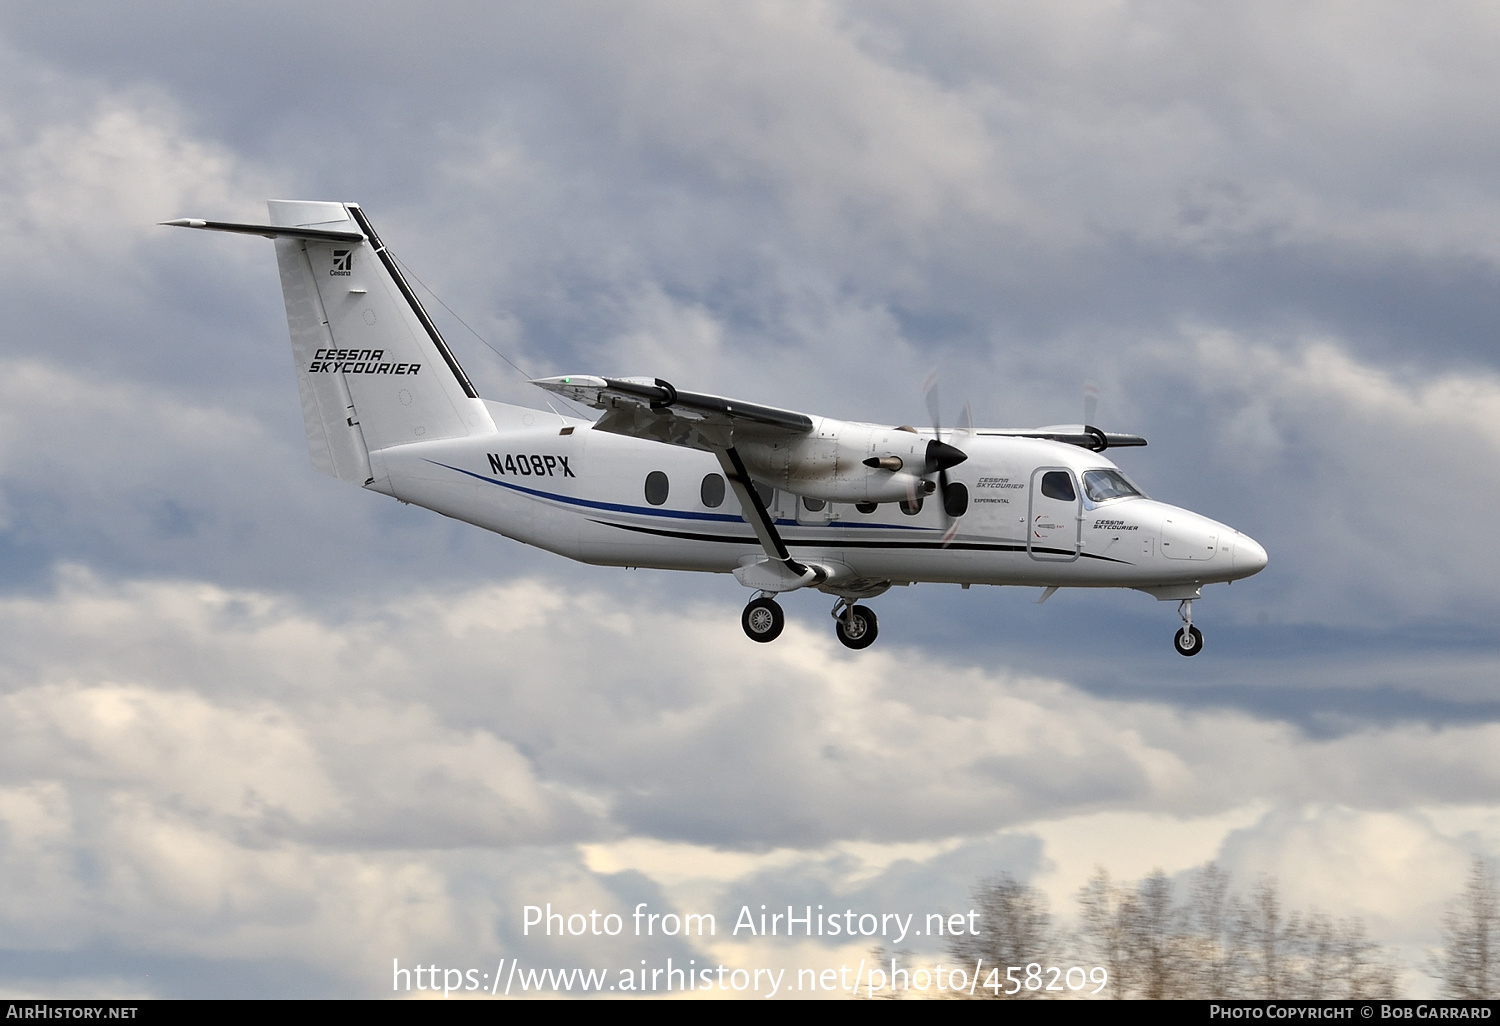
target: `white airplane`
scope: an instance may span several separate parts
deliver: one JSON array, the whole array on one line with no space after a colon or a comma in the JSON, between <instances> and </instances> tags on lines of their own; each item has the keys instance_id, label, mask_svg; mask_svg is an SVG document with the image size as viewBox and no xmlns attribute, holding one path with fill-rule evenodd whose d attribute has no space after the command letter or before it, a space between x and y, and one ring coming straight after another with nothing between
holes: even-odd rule
<instances>
[{"instance_id":1,"label":"white airplane","mask_svg":"<svg viewBox=\"0 0 1500 1026\"><path fill-rule=\"evenodd\" d=\"M182 219L164 224L274 238L312 463L321 472L568 557L593 564L728 573L755 593L742 615L743 630L755 642L772 642L783 630L784 615L774 596L808 587L833 596L836 637L850 649L864 649L877 637L877 616L862 603L894 586L925 582L1041 586L1043 602L1060 588L1129 588L1180 603L1175 648L1188 657L1203 647L1191 613L1203 585L1249 577L1267 566L1267 552L1247 535L1198 514L1147 498L1102 452L1111 447L1147 444L1137 436L1106 433L1088 424L1028 429L939 429L924 430L836 420L684 390L659 379L573 375L532 382L604 413L596 422L481 399L359 205L352 203L269 201L269 226Z\"/></svg>"}]
</instances>

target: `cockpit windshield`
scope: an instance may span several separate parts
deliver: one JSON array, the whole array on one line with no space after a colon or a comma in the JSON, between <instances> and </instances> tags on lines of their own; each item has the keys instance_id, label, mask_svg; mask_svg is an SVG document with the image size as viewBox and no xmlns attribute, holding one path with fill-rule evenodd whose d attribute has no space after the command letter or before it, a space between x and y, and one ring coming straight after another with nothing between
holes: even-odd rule
<instances>
[{"instance_id":1,"label":"cockpit windshield","mask_svg":"<svg viewBox=\"0 0 1500 1026\"><path fill-rule=\"evenodd\" d=\"M1091 501L1097 503L1117 498L1131 496L1142 496L1141 492L1134 486L1117 470L1090 470L1083 474L1083 484L1085 493Z\"/></svg>"}]
</instances>

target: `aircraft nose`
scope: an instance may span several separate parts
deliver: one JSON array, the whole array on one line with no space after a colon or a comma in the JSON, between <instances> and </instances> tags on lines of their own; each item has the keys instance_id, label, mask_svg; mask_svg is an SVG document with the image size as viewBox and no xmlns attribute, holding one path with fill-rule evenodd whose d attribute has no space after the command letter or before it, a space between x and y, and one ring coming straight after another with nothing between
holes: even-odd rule
<instances>
[{"instance_id":1,"label":"aircraft nose","mask_svg":"<svg viewBox=\"0 0 1500 1026\"><path fill-rule=\"evenodd\" d=\"M1248 536L1241 534L1236 541L1234 552L1234 571L1248 577L1264 569L1268 564L1268 554L1262 546Z\"/></svg>"}]
</instances>

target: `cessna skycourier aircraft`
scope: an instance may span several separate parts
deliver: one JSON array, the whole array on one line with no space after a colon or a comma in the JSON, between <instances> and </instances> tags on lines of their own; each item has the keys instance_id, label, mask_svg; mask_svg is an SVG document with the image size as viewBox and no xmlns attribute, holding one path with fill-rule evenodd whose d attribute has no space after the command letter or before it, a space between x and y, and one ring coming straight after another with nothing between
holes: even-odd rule
<instances>
[{"instance_id":1,"label":"cessna skycourier aircraft","mask_svg":"<svg viewBox=\"0 0 1500 1026\"><path fill-rule=\"evenodd\" d=\"M1147 444L1137 436L1108 433L1088 424L1022 429L939 428L922 429L842 421L680 389L658 378L573 375L535 380L537 386L604 412L597 422L481 399L359 204L272 200L268 226L181 218L168 225L263 236L274 239L312 463L323 473L566 556L593 564L728 573L755 593L741 616L744 632L755 642L771 642L783 631L784 617L775 595L809 587L833 596L836 637L850 649L864 649L877 638L877 615L862 603L896 586L928 582L1041 586L1043 602L1060 588L1130 588L1180 603L1176 650L1191 657L1203 646L1191 613L1203 585L1249 577L1267 566L1267 553L1254 539L1206 517L1147 498L1103 453L1107 448Z\"/></svg>"}]
</instances>

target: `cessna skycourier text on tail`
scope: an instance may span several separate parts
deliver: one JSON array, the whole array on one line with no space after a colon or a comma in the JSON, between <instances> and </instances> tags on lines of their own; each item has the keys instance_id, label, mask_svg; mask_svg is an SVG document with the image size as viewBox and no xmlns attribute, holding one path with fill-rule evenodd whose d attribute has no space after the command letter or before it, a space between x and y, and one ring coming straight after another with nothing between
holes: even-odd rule
<instances>
[{"instance_id":1,"label":"cessna skycourier text on tail","mask_svg":"<svg viewBox=\"0 0 1500 1026\"><path fill-rule=\"evenodd\" d=\"M274 238L312 461L319 471L563 555L594 564L729 573L755 594L741 616L745 633L755 641L770 642L785 624L775 595L807 587L833 595L836 636L848 648L865 648L877 637L877 616L863 604L894 586L926 582L1041 586L1044 599L1060 587L1129 587L1179 604L1178 652L1193 656L1203 643L1191 613L1203 585L1251 576L1267 565L1265 549L1244 534L1197 514L1147 498L1101 453L1109 447L1146 444L1137 436L1106 433L1088 424L1026 429L939 428L923 429L841 421L679 389L660 379L572 375L533 383L604 412L596 422L481 399L357 203L270 201L270 226L178 219L167 224Z\"/></svg>"}]
</instances>

